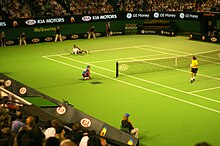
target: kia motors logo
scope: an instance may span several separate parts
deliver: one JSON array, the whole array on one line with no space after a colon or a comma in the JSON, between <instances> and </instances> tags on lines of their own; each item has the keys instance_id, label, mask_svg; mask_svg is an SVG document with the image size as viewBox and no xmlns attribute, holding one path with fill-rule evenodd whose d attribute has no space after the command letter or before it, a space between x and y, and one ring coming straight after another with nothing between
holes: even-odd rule
<instances>
[{"instance_id":1,"label":"kia motors logo","mask_svg":"<svg viewBox=\"0 0 220 146\"><path fill-rule=\"evenodd\" d=\"M21 87L19 91L19 93L23 95L24 94L28 91L27 90L25 87Z\"/></svg>"},{"instance_id":2,"label":"kia motors logo","mask_svg":"<svg viewBox=\"0 0 220 146\"><path fill-rule=\"evenodd\" d=\"M91 126L91 124L92 124L90 119L86 118L82 118L84 119L81 119L80 123L83 127L87 128Z\"/></svg>"},{"instance_id":3,"label":"kia motors logo","mask_svg":"<svg viewBox=\"0 0 220 146\"><path fill-rule=\"evenodd\" d=\"M66 108L63 106L58 107L56 108L56 112L61 115L65 114L66 112Z\"/></svg>"},{"instance_id":4,"label":"kia motors logo","mask_svg":"<svg viewBox=\"0 0 220 146\"><path fill-rule=\"evenodd\" d=\"M36 20L32 19L30 19L25 22L27 25L32 25L36 24Z\"/></svg>"},{"instance_id":5,"label":"kia motors logo","mask_svg":"<svg viewBox=\"0 0 220 146\"><path fill-rule=\"evenodd\" d=\"M91 20L91 16L83 16L82 19L84 21L90 21Z\"/></svg>"},{"instance_id":6,"label":"kia motors logo","mask_svg":"<svg viewBox=\"0 0 220 146\"><path fill-rule=\"evenodd\" d=\"M218 39L216 37L212 37L210 40L213 42L217 42Z\"/></svg>"}]
</instances>

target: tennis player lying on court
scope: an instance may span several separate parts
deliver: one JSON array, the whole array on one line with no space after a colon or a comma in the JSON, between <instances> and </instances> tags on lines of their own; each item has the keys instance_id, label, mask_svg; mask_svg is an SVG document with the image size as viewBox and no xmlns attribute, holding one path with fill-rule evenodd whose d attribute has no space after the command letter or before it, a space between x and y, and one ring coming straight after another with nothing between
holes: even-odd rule
<instances>
[{"instance_id":1,"label":"tennis player lying on court","mask_svg":"<svg viewBox=\"0 0 220 146\"><path fill-rule=\"evenodd\" d=\"M73 45L73 50L71 54L82 54L87 53L88 55L88 51L87 50L83 50L78 47L75 45Z\"/></svg>"},{"instance_id":2,"label":"tennis player lying on court","mask_svg":"<svg viewBox=\"0 0 220 146\"><path fill-rule=\"evenodd\" d=\"M84 71L82 73L83 79L87 80L90 79L90 66L88 65Z\"/></svg>"}]
</instances>

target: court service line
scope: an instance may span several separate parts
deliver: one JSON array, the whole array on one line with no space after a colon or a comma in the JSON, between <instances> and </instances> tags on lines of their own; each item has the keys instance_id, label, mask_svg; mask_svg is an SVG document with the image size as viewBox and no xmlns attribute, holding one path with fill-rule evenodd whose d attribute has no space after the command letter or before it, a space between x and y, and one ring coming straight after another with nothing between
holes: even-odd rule
<instances>
[{"instance_id":1,"label":"court service line","mask_svg":"<svg viewBox=\"0 0 220 146\"><path fill-rule=\"evenodd\" d=\"M142 87L131 83L127 82L111 77L95 72L91 72L98 75L112 80L115 81L131 86L137 88L147 91L163 96L167 97L171 99L172 99L188 104L198 107L214 112L220 114L220 111L215 109L214 109L201 105L188 101L172 96L159 92L157 92L157 91ZM66 63L62 62L58 60L47 57L44 56L43 58L47 59L54 62L68 66L74 68L81 70L82 70L84 69L79 67Z\"/></svg>"},{"instance_id":2,"label":"court service line","mask_svg":"<svg viewBox=\"0 0 220 146\"><path fill-rule=\"evenodd\" d=\"M195 93L207 91L213 90L220 89L220 87L214 87L212 88L207 88L199 90L197 90L189 92L190 93Z\"/></svg>"},{"instance_id":3,"label":"court service line","mask_svg":"<svg viewBox=\"0 0 220 146\"><path fill-rule=\"evenodd\" d=\"M122 75L138 80L148 83L163 87L169 89L180 92L186 94L196 96L196 97L211 101L213 102L220 103L220 101L213 99L208 98L204 96L199 95L191 93L175 88L168 86L158 83L152 81L146 80L140 78L125 74ZM88 63L84 62L74 59L63 56L59 56L59 57L73 61L83 64L88 65ZM93 66L101 69L104 70L115 73L115 71L105 68L92 64L89 64Z\"/></svg>"},{"instance_id":4,"label":"court service line","mask_svg":"<svg viewBox=\"0 0 220 146\"><path fill-rule=\"evenodd\" d=\"M113 61L126 60L130 59L131 57L126 57L124 58L120 58L112 59L104 60L89 62L90 63L100 63ZM156 54L152 54L150 55L145 55L133 57L132 58L138 58L145 57L156 56L160 56L164 54L158 54L154 55Z\"/></svg>"},{"instance_id":5,"label":"court service line","mask_svg":"<svg viewBox=\"0 0 220 146\"><path fill-rule=\"evenodd\" d=\"M137 46L133 46L125 47L121 47L109 49L104 49L100 50L102 49L98 50L95 50L89 51L90 53L105 52L119 50L127 49L132 48L141 47L145 45L139 45ZM68 55L71 53L60 53L62 54L57 54L49 55L41 56L44 57L52 57L62 55Z\"/></svg>"},{"instance_id":6,"label":"court service line","mask_svg":"<svg viewBox=\"0 0 220 146\"><path fill-rule=\"evenodd\" d=\"M206 75L198 73L197 74L197 75L202 76L208 78L215 79L216 80L220 80L220 78L218 78ZM182 71L183 72L187 72L187 73L189 72L184 70L171 67L166 67L168 68L172 68L174 70ZM157 50L160 54L161 53L173 55L179 55L177 54L169 53ZM145 49L143 48L142 48L143 50ZM146 50L148 50L147 48ZM159 66L160 66L160 65L159 64Z\"/></svg>"}]
</instances>

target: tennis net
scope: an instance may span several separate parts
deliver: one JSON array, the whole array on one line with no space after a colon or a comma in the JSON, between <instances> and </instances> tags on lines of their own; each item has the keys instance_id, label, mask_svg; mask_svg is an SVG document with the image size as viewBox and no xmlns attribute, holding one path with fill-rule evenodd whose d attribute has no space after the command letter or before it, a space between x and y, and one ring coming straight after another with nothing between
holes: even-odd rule
<instances>
[{"instance_id":1,"label":"tennis net","mask_svg":"<svg viewBox=\"0 0 220 146\"><path fill-rule=\"evenodd\" d=\"M125 74L129 75L134 74L140 74L153 72L160 71L178 69L189 68L189 66L191 62L192 56L196 56L199 62L199 65L214 64L220 64L220 50L214 50L216 51L212 51L202 52L197 54L191 55L193 54L180 56L168 57L161 58L145 59L139 60L130 58L132 59L125 61L116 62L116 77L118 77L120 73L121 74Z\"/></svg>"}]
</instances>

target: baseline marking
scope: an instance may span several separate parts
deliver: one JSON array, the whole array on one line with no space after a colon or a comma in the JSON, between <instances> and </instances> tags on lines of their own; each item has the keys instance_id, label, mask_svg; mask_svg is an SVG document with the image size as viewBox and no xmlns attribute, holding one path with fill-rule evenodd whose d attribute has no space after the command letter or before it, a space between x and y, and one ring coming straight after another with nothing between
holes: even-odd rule
<instances>
[{"instance_id":1,"label":"baseline marking","mask_svg":"<svg viewBox=\"0 0 220 146\"><path fill-rule=\"evenodd\" d=\"M95 50L90 51L88 52L94 53L101 52L105 52L117 50L120 50L132 48L141 47L145 45L140 45L138 46L133 46L125 47L121 47L109 49ZM41 56L44 57L51 57L63 55L68 55L71 53L60 53L62 54L57 54L49 55Z\"/></svg>"},{"instance_id":2,"label":"baseline marking","mask_svg":"<svg viewBox=\"0 0 220 146\"><path fill-rule=\"evenodd\" d=\"M177 98L177 97L172 96L162 93L146 88L130 83L110 77L96 72L93 72L93 73L106 78L122 83L127 85L131 86L147 91L160 95L173 99L178 101L192 105L198 107L214 112L220 114L220 111L204 106L191 102ZM59 61L51 58L47 57L44 56L43 58L50 60L54 62L68 66L74 68L82 70L84 69L70 64Z\"/></svg>"}]
</instances>

